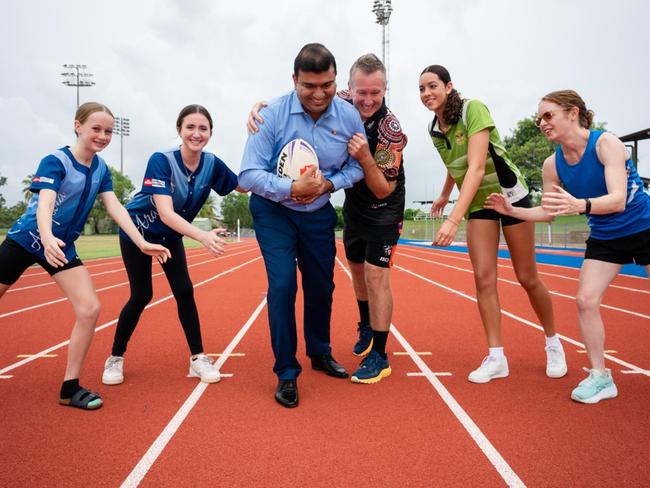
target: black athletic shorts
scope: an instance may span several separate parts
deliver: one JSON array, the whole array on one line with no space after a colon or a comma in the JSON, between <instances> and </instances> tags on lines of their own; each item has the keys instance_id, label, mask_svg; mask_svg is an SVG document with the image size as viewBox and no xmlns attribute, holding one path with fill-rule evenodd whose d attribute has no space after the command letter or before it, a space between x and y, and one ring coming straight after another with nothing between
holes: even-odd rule
<instances>
[{"instance_id":1,"label":"black athletic shorts","mask_svg":"<svg viewBox=\"0 0 650 488\"><path fill-rule=\"evenodd\" d=\"M369 262L367 263L384 268L389 268L392 264L392 258L401 232L402 222L389 226L370 226L366 227L356 224L348 219L344 228L343 238L346 256L349 262L358 263Z\"/></svg>"},{"instance_id":2,"label":"black athletic shorts","mask_svg":"<svg viewBox=\"0 0 650 488\"><path fill-rule=\"evenodd\" d=\"M634 263L644 266L650 265L650 228L638 233L622 237L609 240L596 239L590 236L586 242L587 245L585 255L585 259L590 259L618 264L625 264Z\"/></svg>"},{"instance_id":3,"label":"black athletic shorts","mask_svg":"<svg viewBox=\"0 0 650 488\"><path fill-rule=\"evenodd\" d=\"M51 276L59 272L79 266L84 264L77 255L65 265L57 268L50 265L46 260L42 260L28 251L11 238L6 238L0 246L0 283L7 285L13 285L23 273L28 268L36 263L46 270Z\"/></svg>"},{"instance_id":4,"label":"black athletic shorts","mask_svg":"<svg viewBox=\"0 0 650 488\"><path fill-rule=\"evenodd\" d=\"M476 219L501 221L502 227L518 224L523 222L522 220L501 214L492 209L482 209L469 214L468 219ZM512 204L514 207L527 208L531 208L533 205L529 194L527 196Z\"/></svg>"}]
</instances>

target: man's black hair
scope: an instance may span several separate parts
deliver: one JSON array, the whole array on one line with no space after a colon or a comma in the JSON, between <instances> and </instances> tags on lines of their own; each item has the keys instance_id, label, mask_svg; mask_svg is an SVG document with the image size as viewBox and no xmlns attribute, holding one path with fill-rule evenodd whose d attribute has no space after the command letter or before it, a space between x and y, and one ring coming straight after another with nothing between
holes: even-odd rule
<instances>
[{"instance_id":1,"label":"man's black hair","mask_svg":"<svg viewBox=\"0 0 650 488\"><path fill-rule=\"evenodd\" d=\"M299 71L307 72L320 73L328 70L333 66L335 74L337 70L335 58L331 52L326 47L319 43L305 44L296 57L294 63L294 74L297 78Z\"/></svg>"}]
</instances>

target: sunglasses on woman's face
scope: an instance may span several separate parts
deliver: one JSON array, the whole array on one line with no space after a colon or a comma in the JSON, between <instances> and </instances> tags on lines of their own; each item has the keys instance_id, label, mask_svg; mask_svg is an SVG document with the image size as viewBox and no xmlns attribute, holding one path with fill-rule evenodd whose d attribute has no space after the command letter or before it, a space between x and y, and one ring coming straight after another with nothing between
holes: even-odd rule
<instances>
[{"instance_id":1,"label":"sunglasses on woman's face","mask_svg":"<svg viewBox=\"0 0 650 488\"><path fill-rule=\"evenodd\" d=\"M546 122L550 122L553 117L559 112L557 111L549 111L537 116L534 121L535 125L539 128L542 120ZM560 111L567 111L572 110L569 108L565 108Z\"/></svg>"}]
</instances>

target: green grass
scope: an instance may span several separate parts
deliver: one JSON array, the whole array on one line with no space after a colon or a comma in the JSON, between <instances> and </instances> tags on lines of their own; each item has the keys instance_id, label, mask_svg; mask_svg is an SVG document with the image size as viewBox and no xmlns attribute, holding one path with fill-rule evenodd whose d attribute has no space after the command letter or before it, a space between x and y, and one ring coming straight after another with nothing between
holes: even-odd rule
<instances>
[{"instance_id":1,"label":"green grass","mask_svg":"<svg viewBox=\"0 0 650 488\"><path fill-rule=\"evenodd\" d=\"M110 257L120 256L119 237L117 234L103 234L99 235L83 235L78 238L75 244L79 257L83 260ZM184 238L184 244L186 248L194 248L199 247L202 245L192 239ZM6 231L0 232L0 237L4 237Z\"/></svg>"},{"instance_id":2,"label":"green grass","mask_svg":"<svg viewBox=\"0 0 650 488\"><path fill-rule=\"evenodd\" d=\"M106 235L98 235L80 236L75 243L78 254L82 260L109 257L120 256L119 237L117 234L110 234ZM184 238L184 244L186 248L193 248L200 247L201 244L191 239Z\"/></svg>"},{"instance_id":3,"label":"green grass","mask_svg":"<svg viewBox=\"0 0 650 488\"><path fill-rule=\"evenodd\" d=\"M578 216L559 216L551 225L551 231L549 239L549 223L535 223L536 244L541 245L547 245L561 247L583 247L587 235L589 231L585 216L576 215ZM434 220L420 220L416 221L410 220L404 221L403 226L402 237L407 239L432 240L443 222L442 218ZM466 225L467 223L464 219L460 224L456 237L458 241L466 241Z\"/></svg>"}]
</instances>

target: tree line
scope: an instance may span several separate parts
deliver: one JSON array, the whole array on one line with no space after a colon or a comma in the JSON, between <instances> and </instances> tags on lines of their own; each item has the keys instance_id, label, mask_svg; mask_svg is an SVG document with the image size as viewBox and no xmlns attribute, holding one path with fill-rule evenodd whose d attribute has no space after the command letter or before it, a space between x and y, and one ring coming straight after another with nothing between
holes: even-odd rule
<instances>
[{"instance_id":1,"label":"tree line","mask_svg":"<svg viewBox=\"0 0 650 488\"><path fill-rule=\"evenodd\" d=\"M541 170L544 159L554 151L555 147L539 130L534 124L534 115L519 121L511 135L504 138L504 144L514 163L518 166L531 189L540 191L542 184ZM220 223L235 231L238 219L242 228L252 228L252 218L248 206L249 198L247 194L233 192L222 199L220 208L222 217ZM21 180L23 199L12 206L8 207L1 190L7 183L7 177L0 175L0 228L8 228L23 214L32 195L29 189L33 176L32 174ZM91 211L88 223L92 226L95 233L116 233L116 226L107 216L107 212L99 198ZM111 167L114 191L121 204L126 204L134 192L135 187L129 177ZM214 196L210 196L197 216L211 219L216 225L217 215ZM405 209L404 220L412 220L423 214L422 210ZM342 208L337 206L337 228L343 228ZM606 123L601 122L594 125L594 129L604 129Z\"/></svg>"}]
</instances>

